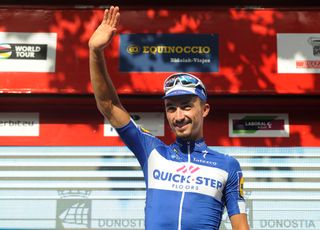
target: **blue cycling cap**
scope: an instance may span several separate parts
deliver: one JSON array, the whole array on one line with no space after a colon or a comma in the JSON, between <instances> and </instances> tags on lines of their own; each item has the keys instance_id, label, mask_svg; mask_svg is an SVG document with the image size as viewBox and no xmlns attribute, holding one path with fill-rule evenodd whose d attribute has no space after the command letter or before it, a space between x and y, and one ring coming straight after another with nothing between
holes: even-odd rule
<instances>
[{"instance_id":1,"label":"blue cycling cap","mask_svg":"<svg viewBox=\"0 0 320 230\"><path fill-rule=\"evenodd\" d=\"M191 74L187 73L177 73L170 75L164 82L164 90L165 96L164 94L163 99L175 96L188 95L195 95L199 97L202 101L206 101L207 99L207 94L206 89L204 85L200 79Z\"/></svg>"}]
</instances>

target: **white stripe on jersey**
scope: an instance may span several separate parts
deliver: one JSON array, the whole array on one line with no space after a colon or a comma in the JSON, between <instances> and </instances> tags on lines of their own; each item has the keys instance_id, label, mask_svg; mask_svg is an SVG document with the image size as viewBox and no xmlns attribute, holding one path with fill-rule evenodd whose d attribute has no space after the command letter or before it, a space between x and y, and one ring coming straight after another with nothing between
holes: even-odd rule
<instances>
[{"instance_id":1,"label":"white stripe on jersey","mask_svg":"<svg viewBox=\"0 0 320 230\"><path fill-rule=\"evenodd\" d=\"M200 165L192 163L184 162L176 162L171 160L167 160L158 153L157 150L153 150L150 155L148 159L148 188L174 191L183 192L190 192L202 194L210 196L221 202L222 193L226 183L228 177L228 173L222 169Z\"/></svg>"}]
</instances>

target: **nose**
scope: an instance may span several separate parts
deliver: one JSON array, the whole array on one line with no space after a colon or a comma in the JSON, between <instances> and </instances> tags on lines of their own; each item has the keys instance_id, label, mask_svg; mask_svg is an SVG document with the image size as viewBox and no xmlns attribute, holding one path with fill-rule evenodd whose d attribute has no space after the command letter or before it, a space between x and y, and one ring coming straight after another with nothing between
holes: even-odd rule
<instances>
[{"instance_id":1,"label":"nose","mask_svg":"<svg viewBox=\"0 0 320 230\"><path fill-rule=\"evenodd\" d=\"M184 113L182 109L178 107L176 110L176 114L175 119L177 122L185 120L184 119Z\"/></svg>"}]
</instances>

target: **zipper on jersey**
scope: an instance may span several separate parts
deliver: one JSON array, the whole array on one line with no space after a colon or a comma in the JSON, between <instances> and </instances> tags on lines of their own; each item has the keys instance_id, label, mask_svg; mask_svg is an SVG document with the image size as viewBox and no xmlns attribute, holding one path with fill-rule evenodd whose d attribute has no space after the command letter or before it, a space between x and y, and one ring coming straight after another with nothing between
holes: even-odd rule
<instances>
[{"instance_id":1,"label":"zipper on jersey","mask_svg":"<svg viewBox=\"0 0 320 230\"><path fill-rule=\"evenodd\" d=\"M178 229L179 230L181 230L182 214L183 203L184 201L185 191L182 191L182 194L180 202L179 211ZM190 146L190 141L187 142L188 152L188 164L190 164L191 160L190 160L191 158L190 153L191 155Z\"/></svg>"}]
</instances>

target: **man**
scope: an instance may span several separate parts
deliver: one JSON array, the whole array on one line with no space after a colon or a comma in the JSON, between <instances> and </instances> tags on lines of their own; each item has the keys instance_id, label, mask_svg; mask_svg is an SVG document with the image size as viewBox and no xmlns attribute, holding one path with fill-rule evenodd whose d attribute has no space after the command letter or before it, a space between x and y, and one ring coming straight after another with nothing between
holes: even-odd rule
<instances>
[{"instance_id":1,"label":"man","mask_svg":"<svg viewBox=\"0 0 320 230\"><path fill-rule=\"evenodd\" d=\"M205 230L219 229L222 214L225 206L227 208L233 229L238 230L245 230L249 229L245 212L245 204L242 195L243 178L239 163L233 158L213 151L206 146L203 137L203 121L209 112L210 106L206 103L207 95L205 87L201 81L193 75L185 73L179 73L169 76L164 83L164 95L166 115L170 126L177 138L176 142L169 146L142 129L137 127L121 103L106 68L103 51L110 43L119 23L120 15L118 7L111 7L105 11L104 17L100 25L93 34L89 41L90 55L90 74L98 109L109 121L112 126L116 128L120 136L125 143L136 156L143 170L147 192L145 214L145 224L147 230L190 230L197 229Z\"/></svg>"}]
</instances>

